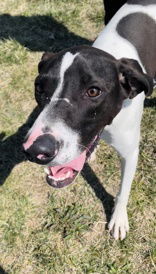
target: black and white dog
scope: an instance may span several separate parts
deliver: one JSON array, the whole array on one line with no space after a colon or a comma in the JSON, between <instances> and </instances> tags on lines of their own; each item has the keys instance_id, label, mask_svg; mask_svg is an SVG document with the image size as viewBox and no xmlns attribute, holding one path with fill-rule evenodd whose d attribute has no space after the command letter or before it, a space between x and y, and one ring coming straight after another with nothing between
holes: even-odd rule
<instances>
[{"instance_id":1,"label":"black and white dog","mask_svg":"<svg viewBox=\"0 0 156 274\"><path fill-rule=\"evenodd\" d=\"M116 199L115 207L109 224L109 228L112 232L115 239L124 239L129 228L126 208L131 186L135 172L138 158L141 120L145 95L151 95L153 88L153 80L156 74L156 0L129 0L116 14L100 34L92 47L86 46L75 47L56 54L50 53L45 53L39 65L39 74L35 81L35 95L37 102L42 110L37 119L28 133L24 144L24 148L30 160L40 164L46 164L47 180L49 184L57 188L63 187L71 183L83 167L89 152L96 141L100 132L102 131L101 136L106 142L116 149L121 157L121 187Z\"/></svg>"}]
</instances>

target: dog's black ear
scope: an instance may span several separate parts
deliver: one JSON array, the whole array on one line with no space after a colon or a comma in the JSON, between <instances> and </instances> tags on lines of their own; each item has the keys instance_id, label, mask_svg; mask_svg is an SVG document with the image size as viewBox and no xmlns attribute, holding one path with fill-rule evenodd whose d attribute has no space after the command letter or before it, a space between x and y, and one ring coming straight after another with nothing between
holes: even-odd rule
<instances>
[{"instance_id":1,"label":"dog's black ear","mask_svg":"<svg viewBox=\"0 0 156 274\"><path fill-rule=\"evenodd\" d=\"M49 59L50 58L51 58L56 54L52 52L47 52L43 53L43 54L41 58L41 61L45 61Z\"/></svg>"},{"instance_id":2,"label":"dog's black ear","mask_svg":"<svg viewBox=\"0 0 156 274\"><path fill-rule=\"evenodd\" d=\"M51 58L56 54L52 52L46 52L42 55L41 60L38 65L38 69L39 73L40 73L46 61Z\"/></svg>"},{"instance_id":3,"label":"dog's black ear","mask_svg":"<svg viewBox=\"0 0 156 274\"><path fill-rule=\"evenodd\" d=\"M141 67L137 61L132 59L123 58L118 61L119 77L120 84L122 85L126 98L130 98L131 99L133 98L143 91L144 91L146 96L152 95L151 94L153 90L153 78L144 73Z\"/></svg>"}]
</instances>

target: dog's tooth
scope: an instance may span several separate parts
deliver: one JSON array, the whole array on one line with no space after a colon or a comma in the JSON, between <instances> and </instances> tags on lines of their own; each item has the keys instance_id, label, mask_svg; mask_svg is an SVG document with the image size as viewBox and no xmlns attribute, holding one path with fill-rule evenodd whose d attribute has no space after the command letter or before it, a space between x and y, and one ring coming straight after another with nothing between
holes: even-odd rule
<instances>
[{"instance_id":1,"label":"dog's tooth","mask_svg":"<svg viewBox=\"0 0 156 274\"><path fill-rule=\"evenodd\" d=\"M49 175L48 178L52 179L57 182L58 181L62 180L60 178L56 178L53 176Z\"/></svg>"},{"instance_id":2,"label":"dog's tooth","mask_svg":"<svg viewBox=\"0 0 156 274\"><path fill-rule=\"evenodd\" d=\"M53 179L55 181L60 181L62 179L58 178L53 177L55 176L48 175L49 180L50 179Z\"/></svg>"},{"instance_id":3,"label":"dog's tooth","mask_svg":"<svg viewBox=\"0 0 156 274\"><path fill-rule=\"evenodd\" d=\"M48 175L49 180L50 179L54 179L54 177L50 175Z\"/></svg>"},{"instance_id":4,"label":"dog's tooth","mask_svg":"<svg viewBox=\"0 0 156 274\"><path fill-rule=\"evenodd\" d=\"M65 177L65 179L69 177L70 177L70 171L68 171Z\"/></svg>"},{"instance_id":5,"label":"dog's tooth","mask_svg":"<svg viewBox=\"0 0 156 274\"><path fill-rule=\"evenodd\" d=\"M48 175L48 178L51 179L52 179L57 182L57 181L61 181L64 180L70 176L70 171L68 171L68 172L64 177L60 177L56 178L54 176Z\"/></svg>"},{"instance_id":6,"label":"dog's tooth","mask_svg":"<svg viewBox=\"0 0 156 274\"><path fill-rule=\"evenodd\" d=\"M48 175L50 174L50 170L48 168L44 168L45 173Z\"/></svg>"},{"instance_id":7,"label":"dog's tooth","mask_svg":"<svg viewBox=\"0 0 156 274\"><path fill-rule=\"evenodd\" d=\"M58 181L60 181L60 178L57 178L53 177L53 180L57 182Z\"/></svg>"},{"instance_id":8,"label":"dog's tooth","mask_svg":"<svg viewBox=\"0 0 156 274\"><path fill-rule=\"evenodd\" d=\"M59 181L66 179L65 177L60 177L54 180Z\"/></svg>"}]
</instances>

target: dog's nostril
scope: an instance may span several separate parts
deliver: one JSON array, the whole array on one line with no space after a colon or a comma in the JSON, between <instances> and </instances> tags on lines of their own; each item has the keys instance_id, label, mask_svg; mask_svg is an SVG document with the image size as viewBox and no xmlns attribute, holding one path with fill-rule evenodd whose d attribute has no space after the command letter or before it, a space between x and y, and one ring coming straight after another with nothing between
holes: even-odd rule
<instances>
[{"instance_id":1,"label":"dog's nostril","mask_svg":"<svg viewBox=\"0 0 156 274\"><path fill-rule=\"evenodd\" d=\"M56 154L51 155L50 153L43 153L45 154L40 154L36 157L41 160L43 159L44 160L52 157L53 156L54 158Z\"/></svg>"},{"instance_id":2,"label":"dog's nostril","mask_svg":"<svg viewBox=\"0 0 156 274\"><path fill-rule=\"evenodd\" d=\"M49 154L40 154L36 157L41 160L44 159L42 160L46 159L50 157Z\"/></svg>"}]
</instances>

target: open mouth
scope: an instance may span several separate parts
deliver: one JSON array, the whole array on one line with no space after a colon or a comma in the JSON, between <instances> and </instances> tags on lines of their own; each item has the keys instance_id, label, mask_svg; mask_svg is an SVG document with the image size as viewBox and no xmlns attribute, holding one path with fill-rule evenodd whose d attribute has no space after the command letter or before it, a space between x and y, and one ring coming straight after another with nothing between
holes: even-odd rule
<instances>
[{"instance_id":1,"label":"open mouth","mask_svg":"<svg viewBox=\"0 0 156 274\"><path fill-rule=\"evenodd\" d=\"M97 135L87 148L75 159L72 161L64 165L55 166L53 167L49 167L49 166L45 168L45 171L47 175L46 177L47 183L55 188L62 188L74 182L74 181L77 176L81 171L82 170L84 165L87 160L91 155L97 144L99 139L99 135Z\"/></svg>"}]
</instances>

